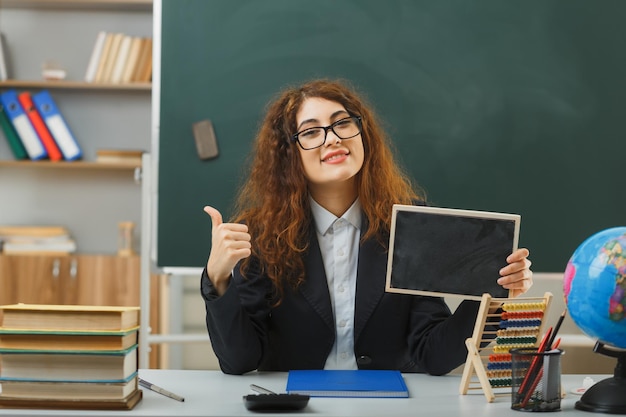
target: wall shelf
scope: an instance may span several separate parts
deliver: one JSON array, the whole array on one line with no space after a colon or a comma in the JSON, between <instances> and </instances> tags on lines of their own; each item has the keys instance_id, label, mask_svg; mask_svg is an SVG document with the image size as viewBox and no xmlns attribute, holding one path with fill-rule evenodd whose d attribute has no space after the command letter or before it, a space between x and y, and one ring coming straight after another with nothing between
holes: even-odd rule
<instances>
[{"instance_id":1,"label":"wall shelf","mask_svg":"<svg viewBox=\"0 0 626 417\"><path fill-rule=\"evenodd\" d=\"M64 89L69 90L73 89L84 90L100 90L123 91L140 91L151 92L152 87L152 83L126 83L122 84L102 83L90 83L82 81L70 81L62 80L56 81L34 80L7 80L3 81L0 81L0 88L35 88L58 89Z\"/></svg>"},{"instance_id":2,"label":"wall shelf","mask_svg":"<svg viewBox=\"0 0 626 417\"><path fill-rule=\"evenodd\" d=\"M133 170L137 168L141 168L141 164L134 163L109 163L90 161L50 161L46 160L42 161L16 161L2 160L0 163L0 167L12 167L32 169L76 169L99 170Z\"/></svg>"},{"instance_id":3,"label":"wall shelf","mask_svg":"<svg viewBox=\"0 0 626 417\"><path fill-rule=\"evenodd\" d=\"M153 5L153 0L2 0L2 8L37 8L60 9L68 8L75 9L95 9L138 10L151 10Z\"/></svg>"}]
</instances>

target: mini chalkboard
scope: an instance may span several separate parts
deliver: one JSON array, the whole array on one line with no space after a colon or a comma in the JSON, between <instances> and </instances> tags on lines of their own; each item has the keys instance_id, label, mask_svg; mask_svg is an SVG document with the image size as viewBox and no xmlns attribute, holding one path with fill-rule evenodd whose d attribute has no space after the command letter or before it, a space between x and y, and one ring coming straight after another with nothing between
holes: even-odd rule
<instances>
[{"instance_id":1,"label":"mini chalkboard","mask_svg":"<svg viewBox=\"0 0 626 417\"><path fill-rule=\"evenodd\" d=\"M521 216L514 214L408 205L393 205L386 284L386 291L390 292L420 295L454 296L466 299L480 300L482 295L487 293L494 297L507 297L509 292L498 284L499 270L506 265L506 257L517 249Z\"/></svg>"}]
</instances>

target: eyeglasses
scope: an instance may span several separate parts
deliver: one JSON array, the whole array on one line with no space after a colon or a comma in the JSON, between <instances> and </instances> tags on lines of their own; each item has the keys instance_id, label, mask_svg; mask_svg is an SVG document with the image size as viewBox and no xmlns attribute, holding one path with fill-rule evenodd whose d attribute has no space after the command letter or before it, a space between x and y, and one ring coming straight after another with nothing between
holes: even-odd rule
<instances>
[{"instance_id":1,"label":"eyeglasses","mask_svg":"<svg viewBox=\"0 0 626 417\"><path fill-rule=\"evenodd\" d=\"M292 136L292 140L297 142L303 150L311 150L323 146L327 137L328 130L332 130L335 135L341 139L349 139L361 134L361 116L350 116L336 121L330 125L325 127L320 126L308 128L301 131Z\"/></svg>"}]
</instances>

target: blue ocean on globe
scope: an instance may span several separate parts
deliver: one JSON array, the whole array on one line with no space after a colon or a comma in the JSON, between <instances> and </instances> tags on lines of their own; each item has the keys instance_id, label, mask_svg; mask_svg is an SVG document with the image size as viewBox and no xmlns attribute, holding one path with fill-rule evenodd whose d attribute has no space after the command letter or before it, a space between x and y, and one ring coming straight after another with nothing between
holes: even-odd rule
<instances>
[{"instance_id":1,"label":"blue ocean on globe","mask_svg":"<svg viewBox=\"0 0 626 417\"><path fill-rule=\"evenodd\" d=\"M568 311L573 321L585 334L606 344L619 348L626 349L626 227L613 227L599 232L589 237L577 248L568 262L564 277L564 293Z\"/></svg>"}]
</instances>

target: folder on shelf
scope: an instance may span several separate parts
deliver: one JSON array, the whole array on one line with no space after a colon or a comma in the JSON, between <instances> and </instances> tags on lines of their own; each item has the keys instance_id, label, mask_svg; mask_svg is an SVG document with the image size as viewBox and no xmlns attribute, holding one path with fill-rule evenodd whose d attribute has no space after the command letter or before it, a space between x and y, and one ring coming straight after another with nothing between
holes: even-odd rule
<instances>
[{"instance_id":1,"label":"folder on shelf","mask_svg":"<svg viewBox=\"0 0 626 417\"><path fill-rule=\"evenodd\" d=\"M33 95L33 100L36 107L59 147L65 159L69 161L82 158L82 151L69 127L57 107L53 99L47 90L43 90L38 93Z\"/></svg>"},{"instance_id":2,"label":"folder on shelf","mask_svg":"<svg viewBox=\"0 0 626 417\"><path fill-rule=\"evenodd\" d=\"M64 158L63 156L50 132L46 126L44 121L34 105L30 92L26 91L18 94L18 99L29 119L31 123L38 135L48 154L49 159L53 161L58 161Z\"/></svg>"},{"instance_id":3,"label":"folder on shelf","mask_svg":"<svg viewBox=\"0 0 626 417\"><path fill-rule=\"evenodd\" d=\"M97 35L93 50L92 51L88 65L85 77L85 82L94 82L95 80L98 68L103 52L106 38L107 34L105 31L100 31Z\"/></svg>"},{"instance_id":4,"label":"folder on shelf","mask_svg":"<svg viewBox=\"0 0 626 417\"><path fill-rule=\"evenodd\" d=\"M5 110L26 150L30 159L35 160L46 158L48 156L46 150L19 101L17 92L12 89L0 94L0 102Z\"/></svg>"},{"instance_id":5,"label":"folder on shelf","mask_svg":"<svg viewBox=\"0 0 626 417\"><path fill-rule=\"evenodd\" d=\"M19 160L28 159L28 155L4 108L2 104L0 104L0 126L3 131L8 143L15 158L15 159Z\"/></svg>"}]
</instances>

